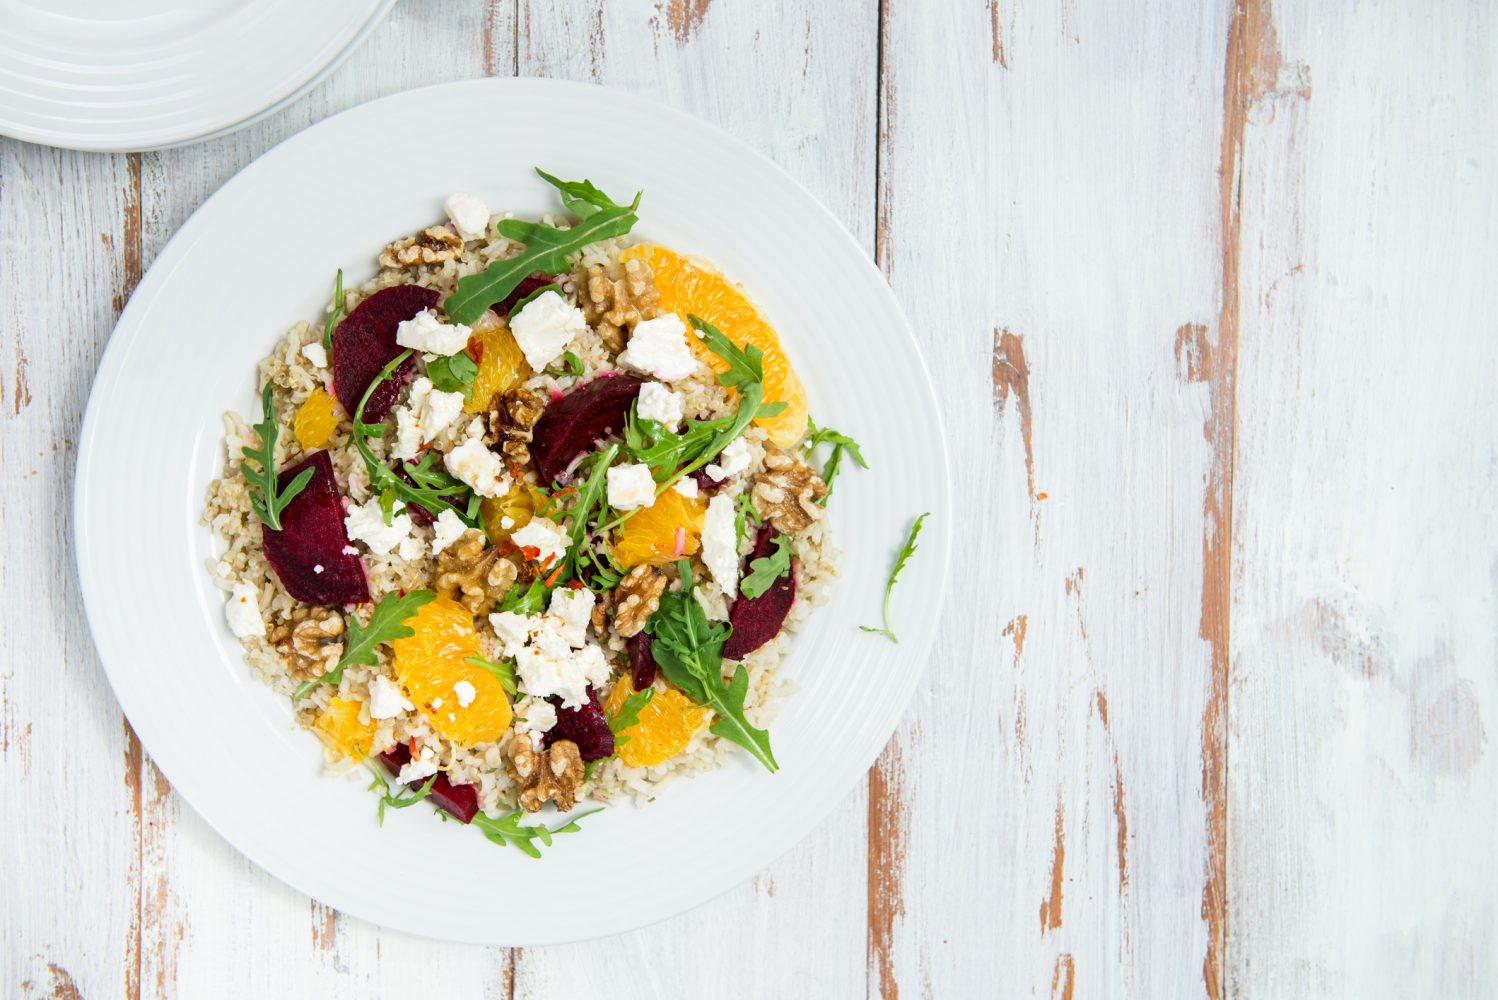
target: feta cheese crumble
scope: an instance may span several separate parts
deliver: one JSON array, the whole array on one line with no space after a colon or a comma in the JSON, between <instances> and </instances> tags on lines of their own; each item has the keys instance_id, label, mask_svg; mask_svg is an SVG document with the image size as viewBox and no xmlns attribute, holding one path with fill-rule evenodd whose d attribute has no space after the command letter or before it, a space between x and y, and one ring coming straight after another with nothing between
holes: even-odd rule
<instances>
[{"instance_id":1,"label":"feta cheese crumble","mask_svg":"<svg viewBox=\"0 0 1498 1000\"><path fill-rule=\"evenodd\" d=\"M713 497L708 506L702 530L702 560L709 570L714 580L729 599L737 596L739 569L738 541L736 532L734 501L721 494Z\"/></svg>"},{"instance_id":2,"label":"feta cheese crumble","mask_svg":"<svg viewBox=\"0 0 1498 1000\"><path fill-rule=\"evenodd\" d=\"M435 355L450 356L465 348L471 334L471 329L465 325L443 323L432 310L426 309L410 319L401 322L397 328L396 341L399 346Z\"/></svg>"},{"instance_id":3,"label":"feta cheese crumble","mask_svg":"<svg viewBox=\"0 0 1498 1000\"><path fill-rule=\"evenodd\" d=\"M699 495L699 487L696 480L690 476L686 476L676 482L671 488L682 496L689 499L696 499Z\"/></svg>"},{"instance_id":4,"label":"feta cheese crumble","mask_svg":"<svg viewBox=\"0 0 1498 1000\"><path fill-rule=\"evenodd\" d=\"M544 733L555 726L557 719L555 706L543 699L527 695L515 707L515 724L518 731L524 733Z\"/></svg>"},{"instance_id":5,"label":"feta cheese crumble","mask_svg":"<svg viewBox=\"0 0 1498 1000\"><path fill-rule=\"evenodd\" d=\"M299 352L316 368L324 369L328 367L327 352L320 341L315 340L302 346Z\"/></svg>"},{"instance_id":6,"label":"feta cheese crumble","mask_svg":"<svg viewBox=\"0 0 1498 1000\"><path fill-rule=\"evenodd\" d=\"M402 766L396 780L402 784L413 784L423 782L437 772L438 768L436 757L430 746L423 746L418 756Z\"/></svg>"},{"instance_id":7,"label":"feta cheese crumble","mask_svg":"<svg viewBox=\"0 0 1498 1000\"><path fill-rule=\"evenodd\" d=\"M227 623L235 636L241 638L266 635L266 629L259 609L257 589L252 585L240 583L235 585L226 602L225 611Z\"/></svg>"},{"instance_id":8,"label":"feta cheese crumble","mask_svg":"<svg viewBox=\"0 0 1498 1000\"><path fill-rule=\"evenodd\" d=\"M462 392L446 392L436 389L429 378L422 376L412 382L406 405L395 407L397 430L394 457L407 461L414 461L418 456L421 445L434 439L454 422L462 412L465 399Z\"/></svg>"},{"instance_id":9,"label":"feta cheese crumble","mask_svg":"<svg viewBox=\"0 0 1498 1000\"><path fill-rule=\"evenodd\" d=\"M466 708L475 700L477 693L476 689L468 680L459 680L452 685L459 707Z\"/></svg>"},{"instance_id":10,"label":"feta cheese crumble","mask_svg":"<svg viewBox=\"0 0 1498 1000\"><path fill-rule=\"evenodd\" d=\"M504 646L504 655L515 659L517 676L530 701L558 696L564 707L578 708L588 700L588 688L600 686L608 681L612 669L602 649L586 640L586 629L595 598L590 591L554 591L547 613L534 615L502 612L489 615L489 621ZM531 707L522 701L521 715L533 713L531 729L547 730L556 723L554 711L548 717L544 709Z\"/></svg>"},{"instance_id":11,"label":"feta cheese crumble","mask_svg":"<svg viewBox=\"0 0 1498 1000\"><path fill-rule=\"evenodd\" d=\"M686 328L679 316L673 313L668 313L658 318L638 323L634 328L625 351L617 358L621 365L638 372L649 374L662 381L668 382L683 379L699 370L700 364L691 353L686 341Z\"/></svg>"},{"instance_id":12,"label":"feta cheese crumble","mask_svg":"<svg viewBox=\"0 0 1498 1000\"><path fill-rule=\"evenodd\" d=\"M483 200L471 194L455 193L445 201L444 207L459 236L465 240L474 240L483 238L486 233L490 216L489 208Z\"/></svg>"},{"instance_id":13,"label":"feta cheese crumble","mask_svg":"<svg viewBox=\"0 0 1498 1000\"><path fill-rule=\"evenodd\" d=\"M707 465L705 471L714 482L720 482L748 468L752 463L747 442L742 438L737 438L720 452L717 462Z\"/></svg>"},{"instance_id":14,"label":"feta cheese crumble","mask_svg":"<svg viewBox=\"0 0 1498 1000\"><path fill-rule=\"evenodd\" d=\"M387 555L409 537L412 525L409 515L404 512L404 505L393 516L389 525L385 524L378 499L370 498L364 504L351 509L344 519L347 532L352 540L362 541L371 552L381 555Z\"/></svg>"},{"instance_id":15,"label":"feta cheese crumble","mask_svg":"<svg viewBox=\"0 0 1498 1000\"><path fill-rule=\"evenodd\" d=\"M532 369L541 372L563 353L576 336L587 331L587 323L581 311L556 292L549 291L538 296L526 305L510 322L510 329Z\"/></svg>"},{"instance_id":16,"label":"feta cheese crumble","mask_svg":"<svg viewBox=\"0 0 1498 1000\"><path fill-rule=\"evenodd\" d=\"M684 399L681 394L658 382L646 382L641 386L637 403L637 414L639 418L657 421L672 430L677 430L684 417Z\"/></svg>"},{"instance_id":17,"label":"feta cheese crumble","mask_svg":"<svg viewBox=\"0 0 1498 1000\"><path fill-rule=\"evenodd\" d=\"M407 700L399 687L383 675L378 675L370 687L369 709L371 718L381 720L395 717L406 711L413 710L414 706Z\"/></svg>"},{"instance_id":18,"label":"feta cheese crumble","mask_svg":"<svg viewBox=\"0 0 1498 1000\"><path fill-rule=\"evenodd\" d=\"M433 555L438 555L460 537L467 530L467 526L452 510L444 509L438 516L433 524L434 536L431 546Z\"/></svg>"},{"instance_id":19,"label":"feta cheese crumble","mask_svg":"<svg viewBox=\"0 0 1498 1000\"><path fill-rule=\"evenodd\" d=\"M497 497L508 491L510 482L499 457L480 440L470 438L446 453L443 460L447 471L483 497Z\"/></svg>"},{"instance_id":20,"label":"feta cheese crumble","mask_svg":"<svg viewBox=\"0 0 1498 1000\"><path fill-rule=\"evenodd\" d=\"M649 467L642 463L610 467L607 471L607 497L609 505L620 510L627 510L651 505L655 498L655 483Z\"/></svg>"},{"instance_id":21,"label":"feta cheese crumble","mask_svg":"<svg viewBox=\"0 0 1498 1000\"><path fill-rule=\"evenodd\" d=\"M594 593L587 589L574 590L567 588L560 588L552 592L548 613L559 621L558 633L574 648L581 648L586 643L586 632L596 600Z\"/></svg>"},{"instance_id":22,"label":"feta cheese crumble","mask_svg":"<svg viewBox=\"0 0 1498 1000\"><path fill-rule=\"evenodd\" d=\"M564 530L546 517L533 517L526 525L511 535L511 540L519 549L534 548L539 552L535 558L544 563L550 558L552 565L567 555L569 539Z\"/></svg>"}]
</instances>

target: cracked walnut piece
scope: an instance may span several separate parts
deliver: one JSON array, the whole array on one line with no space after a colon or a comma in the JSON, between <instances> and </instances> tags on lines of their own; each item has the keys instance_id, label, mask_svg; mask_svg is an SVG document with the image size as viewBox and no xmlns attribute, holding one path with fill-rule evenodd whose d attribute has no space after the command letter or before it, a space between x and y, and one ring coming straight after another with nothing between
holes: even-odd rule
<instances>
[{"instance_id":1,"label":"cracked walnut piece","mask_svg":"<svg viewBox=\"0 0 1498 1000\"><path fill-rule=\"evenodd\" d=\"M658 569L648 564L643 564L633 568L618 584L615 593L617 604L614 616L614 629L621 638L630 638L637 635L643 628L648 618L658 609L661 597L667 582L666 576Z\"/></svg>"},{"instance_id":2,"label":"cracked walnut piece","mask_svg":"<svg viewBox=\"0 0 1498 1000\"><path fill-rule=\"evenodd\" d=\"M649 266L639 259L632 259L608 269L600 265L593 265L574 273L576 285L583 294L579 295L579 305L588 324L594 327L605 347L614 355L625 349L625 333L639 322L660 316L659 293L655 286Z\"/></svg>"},{"instance_id":3,"label":"cracked walnut piece","mask_svg":"<svg viewBox=\"0 0 1498 1000\"><path fill-rule=\"evenodd\" d=\"M518 803L525 812L537 812L546 801L553 801L559 811L568 811L576 805L578 792L584 782L585 769L577 744L569 740L559 740L546 749L536 748L526 733L513 737L506 762L506 770L519 788Z\"/></svg>"},{"instance_id":4,"label":"cracked walnut piece","mask_svg":"<svg viewBox=\"0 0 1498 1000\"><path fill-rule=\"evenodd\" d=\"M380 254L379 263L383 268L403 268L440 263L460 257L463 249L463 240L446 226L439 225L422 230L418 235L393 242Z\"/></svg>"},{"instance_id":5,"label":"cracked walnut piece","mask_svg":"<svg viewBox=\"0 0 1498 1000\"><path fill-rule=\"evenodd\" d=\"M304 675L319 676L334 668L345 649L341 638L345 629L344 618L336 611L325 608L298 608L290 621L274 628L267 639L291 662L295 673Z\"/></svg>"},{"instance_id":6,"label":"cracked walnut piece","mask_svg":"<svg viewBox=\"0 0 1498 1000\"><path fill-rule=\"evenodd\" d=\"M824 510L817 502L828 494L826 485L806 464L791 456L771 452L765 456L766 471L755 475L752 497L758 511L784 534L791 535L803 530L820 518Z\"/></svg>"},{"instance_id":7,"label":"cracked walnut piece","mask_svg":"<svg viewBox=\"0 0 1498 1000\"><path fill-rule=\"evenodd\" d=\"M533 429L545 410L548 401L544 395L523 389L517 388L508 391L500 397L488 416L489 442L498 445L501 453L508 462L518 467L528 464L530 460L529 444L533 437Z\"/></svg>"},{"instance_id":8,"label":"cracked walnut piece","mask_svg":"<svg viewBox=\"0 0 1498 1000\"><path fill-rule=\"evenodd\" d=\"M515 563L500 557L497 549L488 546L484 533L476 529L468 529L460 538L437 556L435 587L442 596L452 597L474 614L485 612L510 589L518 575Z\"/></svg>"}]
</instances>

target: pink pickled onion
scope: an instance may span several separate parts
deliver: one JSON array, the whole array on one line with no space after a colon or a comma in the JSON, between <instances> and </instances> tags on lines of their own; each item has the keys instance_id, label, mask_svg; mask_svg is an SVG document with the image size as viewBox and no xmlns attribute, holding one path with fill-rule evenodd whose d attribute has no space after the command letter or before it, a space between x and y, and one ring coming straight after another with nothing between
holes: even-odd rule
<instances>
[{"instance_id":1,"label":"pink pickled onion","mask_svg":"<svg viewBox=\"0 0 1498 1000\"><path fill-rule=\"evenodd\" d=\"M683 555L685 547L686 537L686 532L684 527L678 526L675 530L675 537L672 558L677 558Z\"/></svg>"}]
</instances>

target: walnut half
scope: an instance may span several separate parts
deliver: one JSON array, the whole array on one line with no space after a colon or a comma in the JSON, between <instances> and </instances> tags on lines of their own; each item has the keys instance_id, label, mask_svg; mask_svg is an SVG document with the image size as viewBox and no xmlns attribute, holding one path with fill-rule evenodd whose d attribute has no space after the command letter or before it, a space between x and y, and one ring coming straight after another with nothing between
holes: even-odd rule
<instances>
[{"instance_id":1,"label":"walnut half","mask_svg":"<svg viewBox=\"0 0 1498 1000\"><path fill-rule=\"evenodd\" d=\"M569 740L559 740L546 749L535 748L528 734L517 734L512 740L506 762L506 770L519 788L518 803L527 812L537 812L545 802L552 801L560 811L570 810L576 805L578 792L584 782L585 769L577 744Z\"/></svg>"},{"instance_id":2,"label":"walnut half","mask_svg":"<svg viewBox=\"0 0 1498 1000\"><path fill-rule=\"evenodd\" d=\"M766 471L755 475L752 495L757 510L783 533L789 535L802 531L820 518L825 510L816 502L827 495L827 486L806 464L791 456L770 452L765 457Z\"/></svg>"},{"instance_id":3,"label":"walnut half","mask_svg":"<svg viewBox=\"0 0 1498 1000\"><path fill-rule=\"evenodd\" d=\"M278 626L269 633L268 639L291 664L294 672L302 675L319 676L335 667L343 652L344 645L341 639L345 629L344 619L337 611L325 608L298 608L293 614L291 620Z\"/></svg>"},{"instance_id":4,"label":"walnut half","mask_svg":"<svg viewBox=\"0 0 1498 1000\"><path fill-rule=\"evenodd\" d=\"M420 234L390 243L379 257L379 264L385 268L405 268L428 264L435 264L454 259L460 256L463 250L463 240L448 227L439 225L422 230Z\"/></svg>"},{"instance_id":5,"label":"walnut half","mask_svg":"<svg viewBox=\"0 0 1498 1000\"><path fill-rule=\"evenodd\" d=\"M476 529L469 529L437 557L435 587L440 594L456 599L474 614L485 612L508 591L517 578L518 572L514 563L501 557L495 548L488 546L484 533Z\"/></svg>"},{"instance_id":6,"label":"walnut half","mask_svg":"<svg viewBox=\"0 0 1498 1000\"><path fill-rule=\"evenodd\" d=\"M523 466L530 462L529 444L533 437L533 429L545 410L548 401L543 395L523 389L517 388L504 393L497 401L488 418L489 440L491 444L498 444L501 454L515 466Z\"/></svg>"},{"instance_id":7,"label":"walnut half","mask_svg":"<svg viewBox=\"0 0 1498 1000\"><path fill-rule=\"evenodd\" d=\"M659 569L647 564L643 564L633 568L618 584L614 594L617 603L614 615L614 629L620 637L629 638L638 634L643 628L650 615L656 611L667 582L665 575Z\"/></svg>"},{"instance_id":8,"label":"walnut half","mask_svg":"<svg viewBox=\"0 0 1498 1000\"><path fill-rule=\"evenodd\" d=\"M640 321L656 318L662 313L659 303L660 295L655 285L649 266L636 258L607 269L599 265L591 265L574 273L574 281L580 292L579 305L587 322L594 327L605 347L616 355L625 348L626 334Z\"/></svg>"}]
</instances>

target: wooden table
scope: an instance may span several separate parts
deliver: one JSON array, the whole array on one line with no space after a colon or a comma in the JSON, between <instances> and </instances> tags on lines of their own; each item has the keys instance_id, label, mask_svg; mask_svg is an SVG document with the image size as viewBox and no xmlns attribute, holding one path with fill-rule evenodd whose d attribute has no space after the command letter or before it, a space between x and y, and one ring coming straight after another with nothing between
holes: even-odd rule
<instances>
[{"instance_id":1,"label":"wooden table","mask_svg":"<svg viewBox=\"0 0 1498 1000\"><path fill-rule=\"evenodd\" d=\"M1498 747L1498 548L1494 469L1498 454L1498 7L1455 0L1136 2L1105 0L573 0L405 0L348 65L281 115L226 138L172 152L102 156L0 141L1 699L0 993L8 996L963 997L1473 997L1498 991ZM99 668L80 608L68 520L74 442L93 371L121 306L170 234L213 190L264 150L332 112L408 87L487 74L588 79L660 99L724 126L787 167L841 218L887 273L942 381L960 515L946 622L922 690L878 765L823 826L750 884L669 923L589 945L513 950L434 944L347 919L284 887L240 857L173 794L123 719ZM616 905L682 873L621 869ZM334 844L330 832L287 829L315 851Z\"/></svg>"}]
</instances>

